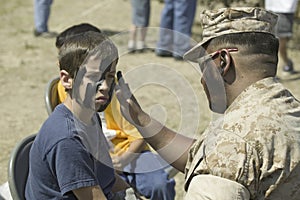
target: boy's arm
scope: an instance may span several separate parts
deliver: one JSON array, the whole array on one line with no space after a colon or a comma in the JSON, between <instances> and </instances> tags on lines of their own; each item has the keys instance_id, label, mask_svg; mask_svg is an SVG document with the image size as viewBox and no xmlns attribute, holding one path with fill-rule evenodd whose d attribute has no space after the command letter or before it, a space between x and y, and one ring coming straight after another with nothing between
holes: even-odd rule
<instances>
[{"instance_id":1,"label":"boy's arm","mask_svg":"<svg viewBox=\"0 0 300 200\"><path fill-rule=\"evenodd\" d=\"M124 192L125 194L125 199L139 199L140 195L133 190L133 188L131 188L129 184L124 180L115 172L115 176L116 180L114 185L112 189L112 192L116 194L119 192ZM131 193L127 194L128 192L128 190L132 190L132 195Z\"/></svg>"},{"instance_id":2,"label":"boy's arm","mask_svg":"<svg viewBox=\"0 0 300 200\"><path fill-rule=\"evenodd\" d=\"M97 186L93 186L80 188L78 189L72 190L74 194L77 198L79 200L105 200L107 199L104 194L102 190L98 184Z\"/></svg>"},{"instance_id":3,"label":"boy's arm","mask_svg":"<svg viewBox=\"0 0 300 200\"><path fill-rule=\"evenodd\" d=\"M116 86L116 95L121 105L122 113L127 120L136 127L148 143L167 161L173 166L177 169L183 172L184 171L188 156L188 152L190 148L195 141L194 139L184 136L173 131L166 127L156 120L151 118L148 114L144 112L132 94L128 86L124 81L119 72L118 73L118 78L119 80Z\"/></svg>"},{"instance_id":4,"label":"boy's arm","mask_svg":"<svg viewBox=\"0 0 300 200\"><path fill-rule=\"evenodd\" d=\"M116 180L114 186L113 184L112 192L117 193L115 192L123 191L130 187L130 185L124 180L120 177L120 175L115 172L115 176Z\"/></svg>"},{"instance_id":5,"label":"boy's arm","mask_svg":"<svg viewBox=\"0 0 300 200\"><path fill-rule=\"evenodd\" d=\"M73 190L72 191L77 198L79 200L107 200L102 190L98 184L97 186L93 186L81 188ZM113 184L112 192L115 193L119 193L117 192L124 191L126 194L127 189L131 188L130 187L130 185L126 182L116 173L115 172L115 176L116 180L114 186ZM130 195L134 195L134 197L139 197L139 194L138 194L134 192L134 193Z\"/></svg>"}]
</instances>

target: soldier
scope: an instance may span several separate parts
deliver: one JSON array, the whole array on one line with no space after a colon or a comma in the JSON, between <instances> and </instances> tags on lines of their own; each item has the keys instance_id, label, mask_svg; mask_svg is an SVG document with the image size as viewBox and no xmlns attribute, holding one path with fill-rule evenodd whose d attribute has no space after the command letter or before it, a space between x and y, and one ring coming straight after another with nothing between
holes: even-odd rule
<instances>
[{"instance_id":1,"label":"soldier","mask_svg":"<svg viewBox=\"0 0 300 200\"><path fill-rule=\"evenodd\" d=\"M265 8L278 14L278 22L276 26L276 35L279 39L279 51L280 57L282 60L283 65L281 67L283 71L286 74L293 74L295 73L294 69L294 65L292 60L290 56L288 54L288 43L291 39L293 35L294 16L296 12L298 3L298 0L288 0L290 1L283 0L279 1L265 0Z\"/></svg>"},{"instance_id":2,"label":"soldier","mask_svg":"<svg viewBox=\"0 0 300 200\"><path fill-rule=\"evenodd\" d=\"M116 94L122 106L123 115L136 126L148 143L166 160L179 170L185 171L186 179L185 183L186 199L229 199L300 199L300 128L300 102L280 83L275 79L278 62L278 40L274 35L274 26L278 17L273 13L261 8L252 8L224 8L214 11L205 11L200 15L203 28L203 40L197 45L185 54L184 58L188 60L198 62L202 73L202 84L206 93L212 112L222 114L212 121L198 140L186 137L169 129L145 113L131 93L128 86L121 77L119 72L119 83L116 87Z\"/></svg>"}]
</instances>

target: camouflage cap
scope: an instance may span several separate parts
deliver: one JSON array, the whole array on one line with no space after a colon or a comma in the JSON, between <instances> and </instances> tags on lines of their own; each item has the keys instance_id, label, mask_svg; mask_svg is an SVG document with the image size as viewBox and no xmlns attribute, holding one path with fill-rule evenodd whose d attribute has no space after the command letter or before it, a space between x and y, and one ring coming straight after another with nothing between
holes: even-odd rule
<instances>
[{"instance_id":1,"label":"camouflage cap","mask_svg":"<svg viewBox=\"0 0 300 200\"><path fill-rule=\"evenodd\" d=\"M274 34L274 28L276 24L277 20L277 15L274 13L266 10L262 8L254 7L238 7L234 8L223 8L216 10L204 10L200 15L201 24L203 29L203 33L202 34L203 40L195 46L184 55L184 59L196 62L197 58L201 57L203 51L202 46L207 42L213 38L223 35L227 34L231 34L245 32L262 32L267 33Z\"/></svg>"}]
</instances>

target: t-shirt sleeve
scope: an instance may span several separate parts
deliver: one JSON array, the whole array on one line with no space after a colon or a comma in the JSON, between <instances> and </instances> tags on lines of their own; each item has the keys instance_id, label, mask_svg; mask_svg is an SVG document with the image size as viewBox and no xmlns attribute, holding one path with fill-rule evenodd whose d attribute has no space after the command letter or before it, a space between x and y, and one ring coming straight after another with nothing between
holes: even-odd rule
<instances>
[{"instance_id":1,"label":"t-shirt sleeve","mask_svg":"<svg viewBox=\"0 0 300 200\"><path fill-rule=\"evenodd\" d=\"M94 174L94 161L93 157L89 154L79 140L72 138L68 138L60 141L52 148L47 155L47 160L52 171L57 178L58 184L60 188L62 195L66 193L79 188L98 185L97 180Z\"/></svg>"}]
</instances>

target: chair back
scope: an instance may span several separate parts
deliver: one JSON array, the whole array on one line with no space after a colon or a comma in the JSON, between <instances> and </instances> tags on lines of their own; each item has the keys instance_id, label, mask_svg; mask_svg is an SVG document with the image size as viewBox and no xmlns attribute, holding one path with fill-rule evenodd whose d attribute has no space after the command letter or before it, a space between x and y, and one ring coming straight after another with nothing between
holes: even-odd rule
<instances>
[{"instance_id":1,"label":"chair back","mask_svg":"<svg viewBox=\"0 0 300 200\"><path fill-rule=\"evenodd\" d=\"M50 115L53 111L55 107L59 104L59 98L58 94L57 85L60 79L59 77L56 77L52 79L47 83L45 92L44 96L45 104L47 111L48 115Z\"/></svg>"},{"instance_id":2,"label":"chair back","mask_svg":"<svg viewBox=\"0 0 300 200\"><path fill-rule=\"evenodd\" d=\"M10 191L13 199L16 200L25 200L25 188L28 175L29 167L29 154L31 146L37 134L33 134L25 138L15 146L12 152L9 163L8 170L8 182Z\"/></svg>"}]
</instances>

